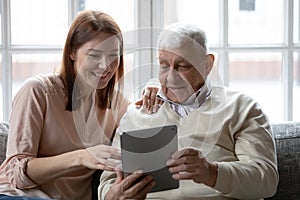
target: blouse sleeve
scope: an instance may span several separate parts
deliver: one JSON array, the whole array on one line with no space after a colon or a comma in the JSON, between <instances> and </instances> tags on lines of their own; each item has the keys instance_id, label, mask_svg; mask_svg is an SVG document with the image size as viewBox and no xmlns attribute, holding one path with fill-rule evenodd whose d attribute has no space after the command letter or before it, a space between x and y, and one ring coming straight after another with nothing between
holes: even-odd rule
<instances>
[{"instance_id":1,"label":"blouse sleeve","mask_svg":"<svg viewBox=\"0 0 300 200\"><path fill-rule=\"evenodd\" d=\"M43 89L43 85L37 78L32 78L26 81L24 85L16 95L13 101L10 119L10 129L8 137L7 152L7 158L4 164L5 173L13 187L21 189L26 189L38 186L26 175L27 162L36 157L38 153L40 139L41 137L44 120L44 114L46 106L46 101L45 90Z\"/></svg>"}]
</instances>

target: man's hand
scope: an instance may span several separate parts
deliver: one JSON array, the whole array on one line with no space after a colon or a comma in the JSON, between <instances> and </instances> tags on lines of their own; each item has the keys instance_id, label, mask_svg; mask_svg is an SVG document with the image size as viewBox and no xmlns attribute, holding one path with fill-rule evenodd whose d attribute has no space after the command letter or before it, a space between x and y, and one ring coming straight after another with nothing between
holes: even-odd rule
<instances>
[{"instance_id":1,"label":"man's hand","mask_svg":"<svg viewBox=\"0 0 300 200\"><path fill-rule=\"evenodd\" d=\"M167 166L169 167L169 171L173 174L172 177L177 180L192 180L197 183L203 183L207 185L207 186L214 187L217 176L217 164L208 162L199 150L191 148L186 148L176 152L172 155L171 159L167 161Z\"/></svg>"},{"instance_id":2,"label":"man's hand","mask_svg":"<svg viewBox=\"0 0 300 200\"><path fill-rule=\"evenodd\" d=\"M147 176L143 178L137 182L136 181L142 177L143 173L140 171L135 172L128 176L123 179L123 176L121 171L117 171L117 178L110 188L105 197L105 200L114 200L133 199L145 199L147 195L148 192L154 187L155 183L152 177L151 176Z\"/></svg>"}]
</instances>

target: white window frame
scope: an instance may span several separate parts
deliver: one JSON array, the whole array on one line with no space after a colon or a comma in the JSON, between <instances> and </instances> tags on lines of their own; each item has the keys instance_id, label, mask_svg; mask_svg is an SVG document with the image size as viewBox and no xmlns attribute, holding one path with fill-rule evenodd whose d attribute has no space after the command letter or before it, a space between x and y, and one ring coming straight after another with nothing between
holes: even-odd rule
<instances>
[{"instance_id":1,"label":"white window frame","mask_svg":"<svg viewBox=\"0 0 300 200\"><path fill-rule=\"evenodd\" d=\"M234 46L228 44L228 0L219 0L220 10L220 45L210 47L211 50L218 53L219 72L225 86L229 86L229 60L228 55L232 52L268 52L272 51L281 52L283 57L282 69L283 69L282 75L283 103L283 121L293 121L293 52L300 52L300 46L293 43L293 12L294 0L285 0L285 16L284 20L285 28L285 40L283 45L268 45L251 47L243 46ZM3 120L8 122L12 98L12 55L20 53L61 53L63 46L20 46L11 44L11 37L10 0L0 0L2 41L1 49L2 57L2 90L3 106ZM148 36L150 40L146 42L138 39L143 37L137 36L138 44L142 46L155 47L154 41L157 28L162 29L164 22L164 2L160 0L135 0L135 28L153 27ZM139 85L149 79L157 76L159 70L153 65L146 71L140 72L136 72L134 82L134 86ZM150 54L139 53L135 60L136 65L144 63L156 63L156 51L154 47ZM68 0L69 24L80 9L78 1Z\"/></svg>"},{"instance_id":2,"label":"white window frame","mask_svg":"<svg viewBox=\"0 0 300 200\"><path fill-rule=\"evenodd\" d=\"M282 70L282 85L283 95L282 97L283 105L277 105L283 107L283 121L293 121L293 52L300 51L299 46L296 46L293 42L293 17L294 9L293 11L294 4L294 0L285 0L284 15L284 23L286 27L284 32L285 36L284 39L284 43L280 45L249 46L244 45L242 46L229 45L228 40L228 0L220 0L220 8L221 14L220 25L221 23L220 32L222 34L220 38L221 46L217 47L211 47L210 49L213 51L217 51L219 55L219 66L221 78L223 79L224 85L229 86L229 53L234 52L281 52L283 57Z\"/></svg>"},{"instance_id":3,"label":"white window frame","mask_svg":"<svg viewBox=\"0 0 300 200\"><path fill-rule=\"evenodd\" d=\"M52 54L57 54L62 53L63 45L42 45L38 46L26 45L12 45L11 40L11 9L10 0L0 0L1 16L2 46L1 44L2 62L2 98L3 102L1 106L3 107L3 121L8 121L11 107L12 99L12 55L15 54L41 53ZM76 14L80 8L80 5L78 5L78 1L68 0L68 20L69 24L71 23Z\"/></svg>"}]
</instances>

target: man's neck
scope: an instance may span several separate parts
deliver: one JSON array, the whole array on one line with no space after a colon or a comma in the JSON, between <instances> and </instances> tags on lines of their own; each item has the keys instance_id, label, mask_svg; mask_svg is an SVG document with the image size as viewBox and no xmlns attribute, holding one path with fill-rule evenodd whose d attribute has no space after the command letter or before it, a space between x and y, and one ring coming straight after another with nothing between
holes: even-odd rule
<instances>
[{"instance_id":1,"label":"man's neck","mask_svg":"<svg viewBox=\"0 0 300 200\"><path fill-rule=\"evenodd\" d=\"M185 102L181 103L174 102L166 97L162 90L159 90L158 94L158 98L169 103L171 108L182 117L186 115L193 110L199 108L205 101L209 95L211 90L209 85L208 84L204 84L204 85L190 96Z\"/></svg>"}]
</instances>

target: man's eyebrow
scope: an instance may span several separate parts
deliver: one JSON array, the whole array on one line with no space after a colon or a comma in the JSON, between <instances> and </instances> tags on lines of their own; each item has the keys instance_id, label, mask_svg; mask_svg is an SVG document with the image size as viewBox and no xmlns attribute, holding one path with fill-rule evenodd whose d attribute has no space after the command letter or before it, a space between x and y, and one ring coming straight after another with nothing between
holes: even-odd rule
<instances>
[{"instance_id":1,"label":"man's eyebrow","mask_svg":"<svg viewBox=\"0 0 300 200\"><path fill-rule=\"evenodd\" d=\"M178 63L182 63L180 62L186 63L192 65L189 61L181 57L175 60L177 64Z\"/></svg>"},{"instance_id":2,"label":"man's eyebrow","mask_svg":"<svg viewBox=\"0 0 300 200\"><path fill-rule=\"evenodd\" d=\"M160 63L164 63L168 61L167 60L160 57L158 57Z\"/></svg>"},{"instance_id":3,"label":"man's eyebrow","mask_svg":"<svg viewBox=\"0 0 300 200\"><path fill-rule=\"evenodd\" d=\"M177 62L188 62L186 59L180 56L179 56L174 60Z\"/></svg>"},{"instance_id":4,"label":"man's eyebrow","mask_svg":"<svg viewBox=\"0 0 300 200\"><path fill-rule=\"evenodd\" d=\"M181 58L176 58L175 61L177 63L183 62L187 62L185 59ZM157 58L159 58L159 62L161 63L168 62L167 59L164 59L160 57Z\"/></svg>"}]
</instances>

